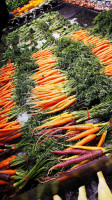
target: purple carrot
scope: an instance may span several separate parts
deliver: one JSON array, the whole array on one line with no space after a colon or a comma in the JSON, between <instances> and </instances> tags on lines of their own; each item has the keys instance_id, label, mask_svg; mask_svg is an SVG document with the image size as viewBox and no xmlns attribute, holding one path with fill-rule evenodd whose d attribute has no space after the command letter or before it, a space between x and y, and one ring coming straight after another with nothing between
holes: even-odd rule
<instances>
[{"instance_id":1,"label":"purple carrot","mask_svg":"<svg viewBox=\"0 0 112 200\"><path fill-rule=\"evenodd\" d=\"M51 151L53 153L64 155L72 154L81 155L87 154L94 151L89 150L77 149L72 149L70 150L61 150L63 151L59 150Z\"/></svg>"},{"instance_id":2,"label":"purple carrot","mask_svg":"<svg viewBox=\"0 0 112 200\"><path fill-rule=\"evenodd\" d=\"M54 179L53 177L48 176L44 178L42 176L41 178L42 180L47 181Z\"/></svg>"},{"instance_id":3,"label":"purple carrot","mask_svg":"<svg viewBox=\"0 0 112 200\"><path fill-rule=\"evenodd\" d=\"M60 128L54 130L48 134L47 138L52 135L54 135L60 132L60 131L64 131ZM71 122L67 124L64 126L66 127L74 124L74 122Z\"/></svg>"},{"instance_id":4,"label":"purple carrot","mask_svg":"<svg viewBox=\"0 0 112 200\"><path fill-rule=\"evenodd\" d=\"M41 135L45 133L47 130L48 129L45 129L37 133L34 133L35 136Z\"/></svg>"},{"instance_id":5,"label":"purple carrot","mask_svg":"<svg viewBox=\"0 0 112 200\"><path fill-rule=\"evenodd\" d=\"M61 172L58 174L61 176L74 171L74 170L79 169L79 168L87 165L87 164L91 164L96 161L100 160L106 157L106 155L104 155L102 156L97 158L88 162L89 163L85 163L74 168Z\"/></svg>"},{"instance_id":6,"label":"purple carrot","mask_svg":"<svg viewBox=\"0 0 112 200\"><path fill-rule=\"evenodd\" d=\"M11 180L11 175L9 174L4 173L0 173L0 180L5 180L6 181Z\"/></svg>"},{"instance_id":7,"label":"purple carrot","mask_svg":"<svg viewBox=\"0 0 112 200\"><path fill-rule=\"evenodd\" d=\"M75 134L65 135L66 138L71 137L73 137L77 135L78 134L80 133L73 133Z\"/></svg>"},{"instance_id":8,"label":"purple carrot","mask_svg":"<svg viewBox=\"0 0 112 200\"><path fill-rule=\"evenodd\" d=\"M45 140L53 135L54 135L60 132L61 131L63 130L61 128L57 128L59 129L56 129L48 133L47 135L41 142L37 143L37 146L43 143ZM46 129L42 131L41 131L36 134L35 135L35 136L43 134L47 131L51 129ZM70 122L65 125L65 126L69 126L74 124L76 122Z\"/></svg>"},{"instance_id":9,"label":"purple carrot","mask_svg":"<svg viewBox=\"0 0 112 200\"><path fill-rule=\"evenodd\" d=\"M51 168L50 168L49 172L53 170L54 169L60 168L63 167L70 165L79 163L86 160L91 160L103 155L104 154L103 150L99 149L99 150L92 151L87 154L85 154L76 158L71 159L63 162L61 162L57 164Z\"/></svg>"},{"instance_id":10,"label":"purple carrot","mask_svg":"<svg viewBox=\"0 0 112 200\"><path fill-rule=\"evenodd\" d=\"M63 130L61 128L57 128L59 129L56 129L49 133L48 135L52 135L56 134L61 131ZM48 129L45 129L39 132L34 134L35 136L44 134L47 130L48 132ZM76 122L70 122L66 124L65 127L68 126L72 125ZM47 135L47 137L48 137L48 136Z\"/></svg>"},{"instance_id":11,"label":"purple carrot","mask_svg":"<svg viewBox=\"0 0 112 200\"><path fill-rule=\"evenodd\" d=\"M68 138L73 137L77 135L77 133L69 135L53 135L53 138L63 137Z\"/></svg>"}]
</instances>

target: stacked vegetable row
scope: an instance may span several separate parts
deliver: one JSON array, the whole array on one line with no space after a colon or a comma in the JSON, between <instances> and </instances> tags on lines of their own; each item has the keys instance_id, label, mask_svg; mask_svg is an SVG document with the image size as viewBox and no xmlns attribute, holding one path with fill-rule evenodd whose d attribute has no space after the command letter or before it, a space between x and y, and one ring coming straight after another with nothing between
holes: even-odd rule
<instances>
[{"instance_id":1,"label":"stacked vegetable row","mask_svg":"<svg viewBox=\"0 0 112 200\"><path fill-rule=\"evenodd\" d=\"M72 32L70 37L76 41L79 40L79 41L83 41L85 45L89 46L92 45L94 45L90 47L93 53L98 57L100 62L101 62L101 64L105 66L105 74L111 77L109 78L112 78L112 57L111 53L112 49L112 45L111 44L110 45L108 40L102 40L102 42L100 37L89 36L87 31L83 30L81 30L77 32Z\"/></svg>"},{"instance_id":2,"label":"stacked vegetable row","mask_svg":"<svg viewBox=\"0 0 112 200\"><path fill-rule=\"evenodd\" d=\"M34 104L37 104L31 107L32 109L41 108L35 112L40 112L47 111L47 113L54 113L58 111L60 111L66 108L75 102L75 100L74 96L67 97L66 92L67 91L63 88L63 84L62 83L66 81L66 79L63 75L62 77L61 74L60 70L55 69L56 58L54 56L53 58L52 51L50 50L45 49L40 51L39 51L31 56L36 60L36 64L38 64L39 68L37 68L38 71L31 77L34 81L35 83L38 87L33 88L32 90L33 94L31 98L34 99Z\"/></svg>"},{"instance_id":3,"label":"stacked vegetable row","mask_svg":"<svg viewBox=\"0 0 112 200\"><path fill-rule=\"evenodd\" d=\"M35 8L36 7L45 0L37 0L39 1L35 0L31 0L27 3L29 4L24 5L23 7L19 7L11 13L14 14L15 17L21 15L23 13L25 13L31 9ZM15 15L15 13L16 13L16 14Z\"/></svg>"},{"instance_id":4,"label":"stacked vegetable row","mask_svg":"<svg viewBox=\"0 0 112 200\"><path fill-rule=\"evenodd\" d=\"M21 135L22 134L18 132L18 130L20 127L20 125L18 121L11 121L10 118L10 114L11 110L15 108L16 106L16 102L12 99L11 99L13 95L13 90L15 87L15 85L13 83L13 78L11 77L14 73L16 69L16 68L13 63L12 64L9 60L9 63L5 66L0 69L0 116L1 114L0 119L0 142L5 143L6 143L10 142L16 138L20 137Z\"/></svg>"},{"instance_id":5,"label":"stacked vegetable row","mask_svg":"<svg viewBox=\"0 0 112 200\"><path fill-rule=\"evenodd\" d=\"M11 64L10 58L8 64L1 68L0 71L0 123L1 121L0 128L0 191L2 192L10 190L14 187L13 186L14 180L18 179L17 180L22 178L24 173L23 171L14 169L12 167L16 165L17 163L15 165L15 161L17 157L18 156L14 155L14 151L18 151L17 150L19 146L15 144L9 145L9 143L13 143L15 140L16 139L21 137L21 132L20 127L21 127L18 121L13 119L11 116L11 111L15 109L16 109L16 103L12 98L13 94L13 90L15 87L15 85L13 83L13 76L15 72L16 68L12 62ZM7 186L3 188L2 187L3 185ZM17 176L18 174L18 178Z\"/></svg>"},{"instance_id":6,"label":"stacked vegetable row","mask_svg":"<svg viewBox=\"0 0 112 200\"><path fill-rule=\"evenodd\" d=\"M99 11L105 11L103 10L109 11L111 8L111 3L109 3L109 2L104 4L104 2L100 2L100 3L96 1L87 1L77 0L79 1L75 0L65 0L65 2L71 3L77 5L92 9Z\"/></svg>"}]
</instances>

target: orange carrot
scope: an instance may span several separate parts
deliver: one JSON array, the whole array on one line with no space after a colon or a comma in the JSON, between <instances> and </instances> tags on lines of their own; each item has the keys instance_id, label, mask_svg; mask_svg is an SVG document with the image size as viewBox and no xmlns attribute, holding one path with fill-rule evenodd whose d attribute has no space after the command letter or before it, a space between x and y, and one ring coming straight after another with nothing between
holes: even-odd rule
<instances>
[{"instance_id":1,"label":"orange carrot","mask_svg":"<svg viewBox=\"0 0 112 200\"><path fill-rule=\"evenodd\" d=\"M36 81L35 79L35 81L38 85L45 84L45 83L54 79L54 80L58 78L61 78L60 74L55 75L49 76L45 78L40 81Z\"/></svg>"},{"instance_id":2,"label":"orange carrot","mask_svg":"<svg viewBox=\"0 0 112 200\"><path fill-rule=\"evenodd\" d=\"M16 134L8 138L6 137L4 141L2 141L2 143L6 143L11 142L16 139L21 137L22 135L22 133L17 133L19 134Z\"/></svg>"},{"instance_id":3,"label":"orange carrot","mask_svg":"<svg viewBox=\"0 0 112 200\"><path fill-rule=\"evenodd\" d=\"M89 135L84 138L80 141L75 144L74 146L82 146L87 143L94 139L96 136L95 134L90 134L92 135Z\"/></svg>"},{"instance_id":4,"label":"orange carrot","mask_svg":"<svg viewBox=\"0 0 112 200\"><path fill-rule=\"evenodd\" d=\"M39 103L34 106L30 107L33 108L42 107L42 105L44 109L45 107L53 105L66 98L66 95L61 95L60 97L54 98L53 99L40 101Z\"/></svg>"},{"instance_id":5,"label":"orange carrot","mask_svg":"<svg viewBox=\"0 0 112 200\"><path fill-rule=\"evenodd\" d=\"M7 127L9 128L4 128L1 130L0 128L0 134L6 132L18 130L20 127L20 125L16 125L16 126L11 127L13 128ZM15 121L15 123L16 123L16 122Z\"/></svg>"},{"instance_id":6,"label":"orange carrot","mask_svg":"<svg viewBox=\"0 0 112 200\"><path fill-rule=\"evenodd\" d=\"M8 181L0 180L0 185L5 185L10 183Z\"/></svg>"},{"instance_id":7,"label":"orange carrot","mask_svg":"<svg viewBox=\"0 0 112 200\"><path fill-rule=\"evenodd\" d=\"M48 112L46 112L50 114L51 113L58 112L65 109L66 108L71 105L76 101L75 98L70 100L69 101L60 107L54 110Z\"/></svg>"},{"instance_id":8,"label":"orange carrot","mask_svg":"<svg viewBox=\"0 0 112 200\"><path fill-rule=\"evenodd\" d=\"M99 127L95 127L93 128L92 128L81 133L67 140L68 141L72 141L77 140L86 136L90 135L99 131Z\"/></svg>"},{"instance_id":9,"label":"orange carrot","mask_svg":"<svg viewBox=\"0 0 112 200\"><path fill-rule=\"evenodd\" d=\"M0 168L2 168L10 164L10 160L11 162L13 160L17 157L14 155L10 157L5 160L1 161L0 164Z\"/></svg>"},{"instance_id":10,"label":"orange carrot","mask_svg":"<svg viewBox=\"0 0 112 200\"><path fill-rule=\"evenodd\" d=\"M88 125L84 124L86 125L83 124L81 125L76 125L64 127L61 127L61 129L72 130L86 130L94 128L93 127L93 125Z\"/></svg>"},{"instance_id":11,"label":"orange carrot","mask_svg":"<svg viewBox=\"0 0 112 200\"><path fill-rule=\"evenodd\" d=\"M107 131L105 131L101 136L99 143L98 143L97 147L101 147L102 146L104 142L106 137Z\"/></svg>"},{"instance_id":12,"label":"orange carrot","mask_svg":"<svg viewBox=\"0 0 112 200\"><path fill-rule=\"evenodd\" d=\"M61 125L65 124L74 120L76 118L71 116L66 118L63 119L63 118L59 120L60 119L55 120L55 123L54 121L48 124L44 124L35 128L36 129L38 130L42 128L53 127L57 127Z\"/></svg>"},{"instance_id":13,"label":"orange carrot","mask_svg":"<svg viewBox=\"0 0 112 200\"><path fill-rule=\"evenodd\" d=\"M10 174L11 175L15 175L17 171L18 170L13 170L9 169L11 170L0 170L0 173Z\"/></svg>"}]
</instances>

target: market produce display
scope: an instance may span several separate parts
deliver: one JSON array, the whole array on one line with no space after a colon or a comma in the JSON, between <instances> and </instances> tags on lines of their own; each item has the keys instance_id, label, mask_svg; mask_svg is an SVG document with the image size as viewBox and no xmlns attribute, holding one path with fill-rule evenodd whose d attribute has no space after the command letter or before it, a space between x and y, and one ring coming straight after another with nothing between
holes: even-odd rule
<instances>
[{"instance_id":1,"label":"market produce display","mask_svg":"<svg viewBox=\"0 0 112 200\"><path fill-rule=\"evenodd\" d=\"M36 7L44 1L45 0L38 0L40 1L34 0L30 0L28 3L28 4L21 6L23 7L18 7L17 10L15 10L11 13L14 14L15 17L23 13L25 13L31 9ZM16 14L15 15L15 13L16 13Z\"/></svg>"},{"instance_id":2,"label":"market produce display","mask_svg":"<svg viewBox=\"0 0 112 200\"><path fill-rule=\"evenodd\" d=\"M19 6L18 10L20 11L14 11L12 13L15 17L11 20L9 20L5 31L8 32L10 32L21 26L22 26L27 23L31 21L36 18L37 18L44 13L48 12L54 9L56 9L56 7L60 6L62 2L58 0L48 1L50 0L46 1L42 1L44 2L39 4L37 0L36 0L34 4L35 4L35 7L33 9L32 6L30 4L26 5L26 3L21 9ZM37 6L36 6L37 3L39 5ZM22 9L24 12L21 11ZM32 1L31 4L33 4ZM28 8L28 9L26 8L27 6ZM29 8L31 7L32 9ZM13 14L16 13L15 15Z\"/></svg>"},{"instance_id":3,"label":"market produce display","mask_svg":"<svg viewBox=\"0 0 112 200\"><path fill-rule=\"evenodd\" d=\"M22 191L27 190L27 184L30 188L56 178L63 179L61 176L80 168L90 163L105 157L112 153L112 147L106 147L106 143L111 142L112 124L112 96L111 87L112 89L111 45L110 41L90 34L88 30L81 30L79 26L75 24L71 24L68 20L60 16L58 12L46 13L29 23L17 29L6 36L6 49L0 61L1 65L0 74L0 79L1 101L0 105L1 111L1 123L0 127L1 131L0 144L0 189L2 196L8 196L9 199ZM100 200L102 195L100 189L103 177L102 172L98 172L99 186L97 181L98 193L98 199ZM78 199L87 199L86 193L84 185L79 191ZM53 199L65 199L58 194L53 196ZM26 119L22 119L21 115L25 115ZM111 199L111 192L108 192L109 198ZM106 184L102 184L106 188Z\"/></svg>"},{"instance_id":4,"label":"market produce display","mask_svg":"<svg viewBox=\"0 0 112 200\"><path fill-rule=\"evenodd\" d=\"M44 1L38 1L38 2L34 0L32 0L30 1L26 4L21 7L19 7L11 13L14 14L15 17L30 10L31 9L38 6L39 4L43 2ZM16 14L15 15L15 13L16 13Z\"/></svg>"},{"instance_id":5,"label":"market produce display","mask_svg":"<svg viewBox=\"0 0 112 200\"><path fill-rule=\"evenodd\" d=\"M111 1L106 2L108 1L97 1L91 0L93 1L87 0L88 1L84 0L63 0L66 2L74 4L80 6L85 7L91 9L93 9L97 11L105 11L103 10L109 11L112 7Z\"/></svg>"}]
</instances>

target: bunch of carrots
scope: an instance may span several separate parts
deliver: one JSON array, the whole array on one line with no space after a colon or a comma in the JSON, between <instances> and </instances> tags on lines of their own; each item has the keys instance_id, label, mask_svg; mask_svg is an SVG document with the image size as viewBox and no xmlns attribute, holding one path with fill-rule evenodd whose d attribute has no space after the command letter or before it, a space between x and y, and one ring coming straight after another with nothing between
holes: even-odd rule
<instances>
[{"instance_id":1,"label":"bunch of carrots","mask_svg":"<svg viewBox=\"0 0 112 200\"><path fill-rule=\"evenodd\" d=\"M111 153L112 149L112 147L101 147L103 143L99 145L96 146L98 147L92 146L83 146L77 145L75 146L71 146L71 149L59 150L51 151L51 152L62 156L58 158L59 163L58 163L49 169L48 174L53 170L60 168L62 169L59 175L63 175L69 172L75 171L73 170L76 169L80 168L80 166L85 166L87 162L88 163L91 163L93 161L98 160L106 156L106 154ZM65 171L63 171L63 168L68 169Z\"/></svg>"},{"instance_id":2,"label":"bunch of carrots","mask_svg":"<svg viewBox=\"0 0 112 200\"><path fill-rule=\"evenodd\" d=\"M97 136L97 138L101 137L99 142L98 145L98 146L103 144L105 140L107 132L107 131L111 129L111 125L110 122L95 124L91 123L81 124L76 124L76 120L74 119L78 118L73 114L75 113L69 113L65 112L61 114L47 119L47 121L41 125L35 128L34 133L35 136L38 136L37 145L38 145L44 142L46 139L51 138L56 139L61 138L61 137L66 139L67 138L66 142L72 141L76 141L75 145L73 146L79 146L84 145L95 139ZM71 147L67 148L70 149L71 149ZM79 140L80 138L80 142Z\"/></svg>"},{"instance_id":3,"label":"bunch of carrots","mask_svg":"<svg viewBox=\"0 0 112 200\"><path fill-rule=\"evenodd\" d=\"M16 103L15 101L11 99L13 94L13 90L15 86L14 84L13 86L13 80L12 76L14 73L16 69L16 68L13 63L12 64L10 60L9 59L9 63L5 66L0 69L0 142L4 143L8 143L17 138L21 136L21 133L18 133L17 135L18 130L20 127L20 125L18 121L8 121L9 119L9 115L10 111L16 107Z\"/></svg>"},{"instance_id":4,"label":"bunch of carrots","mask_svg":"<svg viewBox=\"0 0 112 200\"><path fill-rule=\"evenodd\" d=\"M110 45L108 40L101 40L101 37L95 37L91 35L89 36L88 32L86 30L82 30L75 32L71 32L70 38L71 38L76 41L83 41L85 45L89 46L91 45L94 47L90 47L91 51L98 57L101 64L105 66L105 74L109 76L112 80L112 57L111 53L112 49L112 45L111 44Z\"/></svg>"},{"instance_id":5,"label":"bunch of carrots","mask_svg":"<svg viewBox=\"0 0 112 200\"><path fill-rule=\"evenodd\" d=\"M11 192L10 194L14 192L15 192L16 195L16 189L17 185L20 180L25 178L25 171L22 169L18 168L19 162L18 164L18 160L19 156L18 158L17 156L13 154L14 155L9 156L9 157L4 159L0 161L0 192L3 193L5 192L6 193L10 191ZM6 150L11 150L10 145L8 146L3 146L8 149ZM23 158L22 159L23 161Z\"/></svg>"},{"instance_id":6,"label":"bunch of carrots","mask_svg":"<svg viewBox=\"0 0 112 200\"><path fill-rule=\"evenodd\" d=\"M0 186L7 185L5 186L11 185L14 181L15 177L18 173L19 176L19 172L16 170L11 168L11 165L13 161L18 157L14 155L10 156L11 152L13 152L15 148L16 149L18 145L14 144L15 145L9 145L10 141L12 143L14 140L15 139L20 137L21 136L21 132L19 131L20 125L18 121L11 121L10 118L10 111L16 107L16 103L15 101L11 99L13 94L13 90L15 87L15 85L13 85L13 78L12 76L15 72L16 68L13 63L12 64L10 59L9 58L8 64L4 66L0 69L0 161ZM6 157L9 156L8 158L4 159L4 157Z\"/></svg>"},{"instance_id":7,"label":"bunch of carrots","mask_svg":"<svg viewBox=\"0 0 112 200\"><path fill-rule=\"evenodd\" d=\"M32 81L33 80L37 87L33 88L32 91L32 95L30 98L32 99L31 103L35 105L30 108L34 109L38 109L36 111L41 112L54 113L62 110L73 104L75 101L75 100L74 96L67 96L63 86L63 83L67 82L66 81L66 77L63 77L58 69L55 69L56 58L54 56L53 58L52 51L50 50L45 49L37 52L32 55L34 61L35 60L37 61L34 63L38 64L39 67L36 70L38 71L33 75L31 77Z\"/></svg>"},{"instance_id":8,"label":"bunch of carrots","mask_svg":"<svg viewBox=\"0 0 112 200\"><path fill-rule=\"evenodd\" d=\"M18 7L17 10L15 10L11 13L14 14L15 17L27 12L32 9L38 6L38 5L44 1L45 0L31 0L27 3L29 4L27 4L22 7Z\"/></svg>"}]
</instances>

